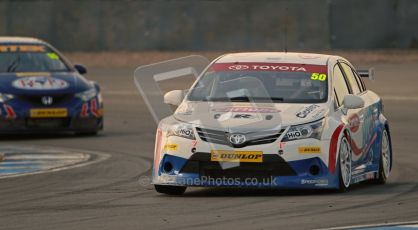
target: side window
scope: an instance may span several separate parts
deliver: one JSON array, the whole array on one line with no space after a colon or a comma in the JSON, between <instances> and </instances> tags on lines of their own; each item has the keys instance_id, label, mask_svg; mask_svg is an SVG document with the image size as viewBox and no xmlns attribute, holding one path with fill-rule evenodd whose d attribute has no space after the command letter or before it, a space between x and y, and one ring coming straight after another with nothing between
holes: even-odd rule
<instances>
[{"instance_id":1,"label":"side window","mask_svg":"<svg viewBox=\"0 0 418 230\"><path fill-rule=\"evenodd\" d=\"M342 67L353 92L353 94L357 95L358 94L361 92L362 92L361 86L360 86L358 81L355 77L353 73L353 71L351 67L345 63L340 63L341 67Z\"/></svg>"},{"instance_id":2,"label":"side window","mask_svg":"<svg viewBox=\"0 0 418 230\"><path fill-rule=\"evenodd\" d=\"M352 70L354 75L355 75L355 77L359 83L362 92L366 90L366 88L363 80L362 79L354 69Z\"/></svg>"},{"instance_id":3,"label":"side window","mask_svg":"<svg viewBox=\"0 0 418 230\"><path fill-rule=\"evenodd\" d=\"M334 91L335 93L337 106L340 107L342 104L343 100L345 96L346 95L350 94L349 88L348 87L344 76L339 66L337 65L334 66L333 75L333 80L332 78Z\"/></svg>"}]
</instances>

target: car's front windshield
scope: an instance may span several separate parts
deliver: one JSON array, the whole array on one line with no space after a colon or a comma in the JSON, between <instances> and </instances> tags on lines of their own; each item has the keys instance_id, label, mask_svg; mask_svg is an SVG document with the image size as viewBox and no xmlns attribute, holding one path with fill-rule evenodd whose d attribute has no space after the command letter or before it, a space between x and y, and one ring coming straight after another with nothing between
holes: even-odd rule
<instances>
[{"instance_id":1,"label":"car's front windshield","mask_svg":"<svg viewBox=\"0 0 418 230\"><path fill-rule=\"evenodd\" d=\"M68 66L62 61L60 56L51 49L43 45L19 44L0 44L0 73L13 72L62 72L69 71Z\"/></svg>"},{"instance_id":2,"label":"car's front windshield","mask_svg":"<svg viewBox=\"0 0 418 230\"><path fill-rule=\"evenodd\" d=\"M280 63L215 63L208 69L191 90L188 96L188 100L192 101L233 102L263 102L286 103L318 103L326 101L328 92L327 67L322 65L278 64Z\"/></svg>"}]
</instances>

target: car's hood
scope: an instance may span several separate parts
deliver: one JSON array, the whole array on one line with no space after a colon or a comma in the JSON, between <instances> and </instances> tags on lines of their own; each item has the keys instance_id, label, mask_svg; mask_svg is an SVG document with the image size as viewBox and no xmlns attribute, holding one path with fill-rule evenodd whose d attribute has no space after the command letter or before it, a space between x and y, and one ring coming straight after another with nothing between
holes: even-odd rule
<instances>
[{"instance_id":1,"label":"car's hood","mask_svg":"<svg viewBox=\"0 0 418 230\"><path fill-rule=\"evenodd\" d=\"M0 73L0 93L17 94L25 95L26 94L43 94L47 93L56 94L60 94L75 93L87 90L91 87L90 83L83 77L77 73L73 72L67 72L61 73Z\"/></svg>"},{"instance_id":2,"label":"car's hood","mask_svg":"<svg viewBox=\"0 0 418 230\"><path fill-rule=\"evenodd\" d=\"M178 108L174 114L174 118L180 121L200 125L207 128L226 129L239 131L276 129L290 125L301 124L317 120L325 116L328 111L326 104L308 104L282 103L278 104L270 103L238 103L204 102L183 102Z\"/></svg>"}]
</instances>

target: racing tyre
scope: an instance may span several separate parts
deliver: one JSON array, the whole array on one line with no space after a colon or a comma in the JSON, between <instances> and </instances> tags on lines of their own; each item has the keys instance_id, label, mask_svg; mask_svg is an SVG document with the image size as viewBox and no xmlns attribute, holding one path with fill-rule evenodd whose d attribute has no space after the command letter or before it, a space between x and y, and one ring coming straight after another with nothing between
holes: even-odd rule
<instances>
[{"instance_id":1,"label":"racing tyre","mask_svg":"<svg viewBox=\"0 0 418 230\"><path fill-rule=\"evenodd\" d=\"M352 167L351 169L352 154L350 145L346 137L347 136L343 136L340 143L339 154L339 158L338 162L339 166L339 192L343 192L347 191L350 185L351 181Z\"/></svg>"},{"instance_id":2,"label":"racing tyre","mask_svg":"<svg viewBox=\"0 0 418 230\"><path fill-rule=\"evenodd\" d=\"M171 195L182 195L185 191L187 187L183 186L178 186L160 185L154 185L155 189L157 192L166 194Z\"/></svg>"},{"instance_id":3,"label":"racing tyre","mask_svg":"<svg viewBox=\"0 0 418 230\"><path fill-rule=\"evenodd\" d=\"M386 129L383 132L382 136L381 147L381 154L379 166L379 175L377 179L374 181L378 184L385 184L390 173L392 156L391 145L389 134Z\"/></svg>"}]
</instances>

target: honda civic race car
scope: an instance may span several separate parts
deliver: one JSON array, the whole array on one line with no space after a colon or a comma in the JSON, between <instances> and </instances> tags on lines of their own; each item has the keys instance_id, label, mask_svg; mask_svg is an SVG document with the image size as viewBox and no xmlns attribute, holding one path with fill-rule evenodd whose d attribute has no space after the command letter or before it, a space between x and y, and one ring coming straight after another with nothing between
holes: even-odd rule
<instances>
[{"instance_id":1,"label":"honda civic race car","mask_svg":"<svg viewBox=\"0 0 418 230\"><path fill-rule=\"evenodd\" d=\"M188 91L175 90L167 93L164 97L165 103L178 106L174 114L160 121L156 136L153 173L152 181L157 192L169 194L182 194L188 186L277 188L294 189L333 189L344 191L352 184L367 180L371 180L378 183L385 183L392 168L392 149L388 122L383 113L382 100L377 94L367 89L361 77L372 77L372 71L358 71L343 57L315 54L291 53L271 53L247 53L227 54L216 59L207 67Z\"/></svg>"},{"instance_id":2,"label":"honda civic race car","mask_svg":"<svg viewBox=\"0 0 418 230\"><path fill-rule=\"evenodd\" d=\"M71 65L62 54L46 42L32 38L8 37L0 37L0 133L6 134L13 133L70 131L82 134L95 134L103 128L103 104L99 84L86 80L82 75L88 71L83 65Z\"/></svg>"}]
</instances>

